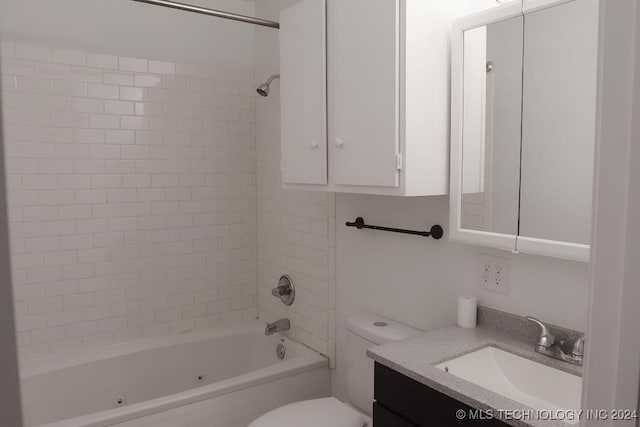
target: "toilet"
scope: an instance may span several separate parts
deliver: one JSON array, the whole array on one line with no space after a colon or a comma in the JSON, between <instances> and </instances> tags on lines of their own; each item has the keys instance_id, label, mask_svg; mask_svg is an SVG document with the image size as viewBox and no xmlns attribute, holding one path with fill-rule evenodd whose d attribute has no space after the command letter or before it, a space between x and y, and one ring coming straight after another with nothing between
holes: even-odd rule
<instances>
[{"instance_id":1,"label":"toilet","mask_svg":"<svg viewBox=\"0 0 640 427\"><path fill-rule=\"evenodd\" d=\"M375 314L364 314L349 318L346 323L347 334L346 353L346 367L347 391L349 402L345 403L333 397L296 402L275 409L263 415L251 423L248 427L362 427L373 427L371 415L374 391L374 362L366 356L366 352L369 347L418 335L421 331Z\"/></svg>"}]
</instances>

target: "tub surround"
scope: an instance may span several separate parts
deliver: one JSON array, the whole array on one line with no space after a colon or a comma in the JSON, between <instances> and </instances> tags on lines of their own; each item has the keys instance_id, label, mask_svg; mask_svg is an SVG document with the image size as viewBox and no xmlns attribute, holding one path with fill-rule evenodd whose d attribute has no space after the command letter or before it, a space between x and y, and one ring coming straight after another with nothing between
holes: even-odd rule
<instances>
[{"instance_id":1,"label":"tub surround","mask_svg":"<svg viewBox=\"0 0 640 427\"><path fill-rule=\"evenodd\" d=\"M373 360L435 390L474 408L486 411L521 411L528 408L509 399L436 368L437 364L488 346L493 346L537 362L577 375L582 376L582 368L534 352L537 325L528 326L525 318L483 307L478 307L478 328L469 329L456 326L439 329L408 339L370 348L367 353ZM512 426L570 426L567 422L556 420L501 420ZM578 332L553 326L552 332L557 333L558 339L571 339L582 334Z\"/></svg>"}]
</instances>

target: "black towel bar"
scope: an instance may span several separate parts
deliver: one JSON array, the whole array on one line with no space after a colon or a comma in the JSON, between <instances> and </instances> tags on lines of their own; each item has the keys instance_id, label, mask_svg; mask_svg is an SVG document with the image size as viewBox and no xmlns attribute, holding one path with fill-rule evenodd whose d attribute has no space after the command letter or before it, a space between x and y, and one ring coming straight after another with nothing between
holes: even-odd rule
<instances>
[{"instance_id":1,"label":"black towel bar","mask_svg":"<svg viewBox=\"0 0 640 427\"><path fill-rule=\"evenodd\" d=\"M439 225L433 225L429 231L421 231L401 229L377 226L370 225L366 224L362 217L358 217L354 222L346 222L346 227L355 227L358 229L369 229L392 232L415 235L426 237L431 237L437 240L442 238L444 233L443 228Z\"/></svg>"}]
</instances>

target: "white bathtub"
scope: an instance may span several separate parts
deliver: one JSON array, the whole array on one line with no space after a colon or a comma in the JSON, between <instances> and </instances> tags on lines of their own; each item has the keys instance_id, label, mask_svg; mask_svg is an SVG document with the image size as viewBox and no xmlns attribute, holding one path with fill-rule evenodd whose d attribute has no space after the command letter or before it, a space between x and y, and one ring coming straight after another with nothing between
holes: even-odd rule
<instances>
[{"instance_id":1,"label":"white bathtub","mask_svg":"<svg viewBox=\"0 0 640 427\"><path fill-rule=\"evenodd\" d=\"M278 334L268 337L264 336L264 324L256 321L233 327L207 330L171 337L132 342L84 353L78 357L61 356L26 362L21 369L25 427L99 427L108 426L131 427L137 426L208 427L243 427L263 413L283 404L304 399L330 396L330 386L327 360L313 351ZM287 355L280 361L276 354L276 346L283 343Z\"/></svg>"}]
</instances>

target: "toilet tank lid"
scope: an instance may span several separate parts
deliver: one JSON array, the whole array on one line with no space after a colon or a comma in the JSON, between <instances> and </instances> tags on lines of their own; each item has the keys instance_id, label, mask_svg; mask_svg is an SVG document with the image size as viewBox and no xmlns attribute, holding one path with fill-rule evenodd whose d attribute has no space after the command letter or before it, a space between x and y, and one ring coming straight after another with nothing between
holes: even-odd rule
<instances>
[{"instance_id":1,"label":"toilet tank lid","mask_svg":"<svg viewBox=\"0 0 640 427\"><path fill-rule=\"evenodd\" d=\"M347 319L346 324L347 330L364 339L374 344L382 344L407 338L421 334L422 331L373 313L366 313L354 316Z\"/></svg>"}]
</instances>

